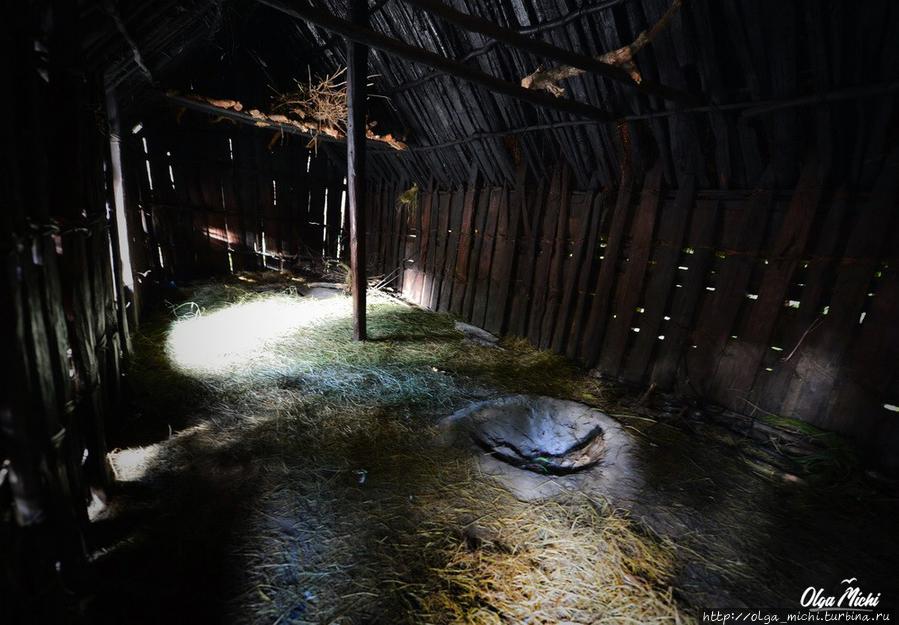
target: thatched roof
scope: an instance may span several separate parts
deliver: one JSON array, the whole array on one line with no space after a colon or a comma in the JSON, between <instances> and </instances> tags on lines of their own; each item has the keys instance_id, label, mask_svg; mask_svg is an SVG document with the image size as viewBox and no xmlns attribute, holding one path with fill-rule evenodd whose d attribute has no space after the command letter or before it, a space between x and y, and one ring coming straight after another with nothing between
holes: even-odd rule
<instances>
[{"instance_id":1,"label":"thatched roof","mask_svg":"<svg viewBox=\"0 0 899 625\"><path fill-rule=\"evenodd\" d=\"M380 150L371 159L371 175L409 178L453 187L469 178L474 167L487 182L513 181L520 163L533 175L542 175L561 157L571 165L578 188L615 185L625 156L641 166L661 155L667 182L675 186L685 171L696 172L705 188L752 189L770 162L779 188L791 188L807 147L813 144L833 171L844 171L851 184L864 184L874 164L858 145L854 120L859 93L875 104L869 114L882 117L886 133L898 73L896 45L886 38L899 27L899 5L877 1L858 6L848 2L766 3L731 0L687 0L633 60L641 78L696 95L698 112L670 114L682 104L637 92L626 84L588 72L560 82L566 97L606 110L621 121L597 122L525 103L374 49L369 57L374 92L390 99L373 101L373 114L382 129L406 139L409 149L400 154ZM121 3L115 11L101 3L84 14L97 29L86 46L93 62L104 62L112 82L142 101L146 90L176 88L215 97L244 99L263 110L296 79L332 74L345 65L344 39L252 0L184 0L164 3ZM515 0L500 3L483 0L444 0L447 5L565 49L595 57L624 47L652 28L672 6L670 0ZM514 83L553 62L456 26L400 0L370 2L372 29ZM312 4L343 17L346 0L314 0ZM821 97L837 101L828 105L814 104Z\"/></svg>"}]
</instances>

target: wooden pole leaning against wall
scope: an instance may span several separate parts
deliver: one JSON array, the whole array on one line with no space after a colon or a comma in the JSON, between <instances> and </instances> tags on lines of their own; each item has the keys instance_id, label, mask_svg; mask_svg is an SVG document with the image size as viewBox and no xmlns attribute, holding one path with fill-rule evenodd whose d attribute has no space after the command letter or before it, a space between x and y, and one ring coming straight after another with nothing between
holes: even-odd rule
<instances>
[{"instance_id":1,"label":"wooden pole leaning against wall","mask_svg":"<svg viewBox=\"0 0 899 625\"><path fill-rule=\"evenodd\" d=\"M113 276L118 300L117 317L122 339L122 344L126 355L130 355L131 351L130 325L137 325L139 303L136 297L127 223L127 208L124 187L121 142L122 130L117 101L114 92L107 90L105 103L108 122L109 140L110 176L113 205L111 217L110 230L113 264ZM127 312L130 301L131 319Z\"/></svg>"},{"instance_id":2,"label":"wooden pole leaning against wall","mask_svg":"<svg viewBox=\"0 0 899 625\"><path fill-rule=\"evenodd\" d=\"M347 191L350 231L350 264L353 304L353 335L355 340L366 340L366 291L367 287L365 237L366 228L365 217L365 108L368 50L366 46L347 39L347 102L348 106L347 121ZM368 22L367 0L349 0L348 17L350 22L364 28Z\"/></svg>"}]
</instances>

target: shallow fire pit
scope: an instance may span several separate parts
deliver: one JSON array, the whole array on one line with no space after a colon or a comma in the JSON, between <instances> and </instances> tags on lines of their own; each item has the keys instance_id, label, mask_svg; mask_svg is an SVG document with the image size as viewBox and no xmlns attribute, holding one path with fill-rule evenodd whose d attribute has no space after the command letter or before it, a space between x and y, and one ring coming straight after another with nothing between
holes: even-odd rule
<instances>
[{"instance_id":1,"label":"shallow fire pit","mask_svg":"<svg viewBox=\"0 0 899 625\"><path fill-rule=\"evenodd\" d=\"M636 476L631 456L632 442L619 423L604 413L581 403L539 396L517 395L494 400L474 403L448 417L443 423L447 436L454 444L468 445L479 452L478 457L482 470L498 479L520 498L527 500L546 498L568 490L587 491L608 496L619 496L632 489Z\"/></svg>"},{"instance_id":2,"label":"shallow fire pit","mask_svg":"<svg viewBox=\"0 0 899 625\"><path fill-rule=\"evenodd\" d=\"M328 299L342 295L346 285L339 283L317 282L313 282L307 284L301 292L301 296L309 297L315 299Z\"/></svg>"}]
</instances>

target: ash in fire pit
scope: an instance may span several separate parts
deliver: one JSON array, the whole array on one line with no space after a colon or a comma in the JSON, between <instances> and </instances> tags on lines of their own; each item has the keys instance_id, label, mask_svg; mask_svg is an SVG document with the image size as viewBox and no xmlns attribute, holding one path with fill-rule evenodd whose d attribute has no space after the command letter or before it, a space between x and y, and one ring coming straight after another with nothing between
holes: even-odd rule
<instances>
[{"instance_id":1,"label":"ash in fire pit","mask_svg":"<svg viewBox=\"0 0 899 625\"><path fill-rule=\"evenodd\" d=\"M632 489L637 481L631 455L632 441L617 421L600 411L580 403L546 397L517 395L470 405L447 418L444 425L451 439L457 444L466 444L481 452L479 458L482 469L499 480L521 499L529 500L545 498L569 490L585 491L604 496L619 496Z\"/></svg>"}]
</instances>

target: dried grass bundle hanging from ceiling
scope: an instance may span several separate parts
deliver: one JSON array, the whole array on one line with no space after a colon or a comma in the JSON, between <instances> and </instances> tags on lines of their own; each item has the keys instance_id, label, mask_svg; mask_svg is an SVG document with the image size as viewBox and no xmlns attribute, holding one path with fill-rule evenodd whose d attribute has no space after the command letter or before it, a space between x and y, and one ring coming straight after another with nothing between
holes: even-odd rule
<instances>
[{"instance_id":1,"label":"dried grass bundle hanging from ceiling","mask_svg":"<svg viewBox=\"0 0 899 625\"><path fill-rule=\"evenodd\" d=\"M347 114L348 115L346 81L340 79L347 73L345 68L314 82L310 74L307 83L295 81L297 90L280 95L275 101L274 111L290 114L304 122L315 122L321 131L328 133L326 129L334 129L345 135Z\"/></svg>"},{"instance_id":2,"label":"dried grass bundle hanging from ceiling","mask_svg":"<svg viewBox=\"0 0 899 625\"><path fill-rule=\"evenodd\" d=\"M314 125L313 138L310 142L310 147L316 147L318 134L323 134L337 138L345 137L347 130L346 121L348 116L346 75L346 67L322 78L313 79L310 72L306 84L295 80L296 90L282 94L274 100L274 110L293 122L299 122L307 126ZM368 119L366 126L366 136L370 139L383 142L398 150L406 149L406 145L389 134L379 135L372 130L376 123ZM366 87L371 87L373 83L368 83Z\"/></svg>"}]
</instances>

